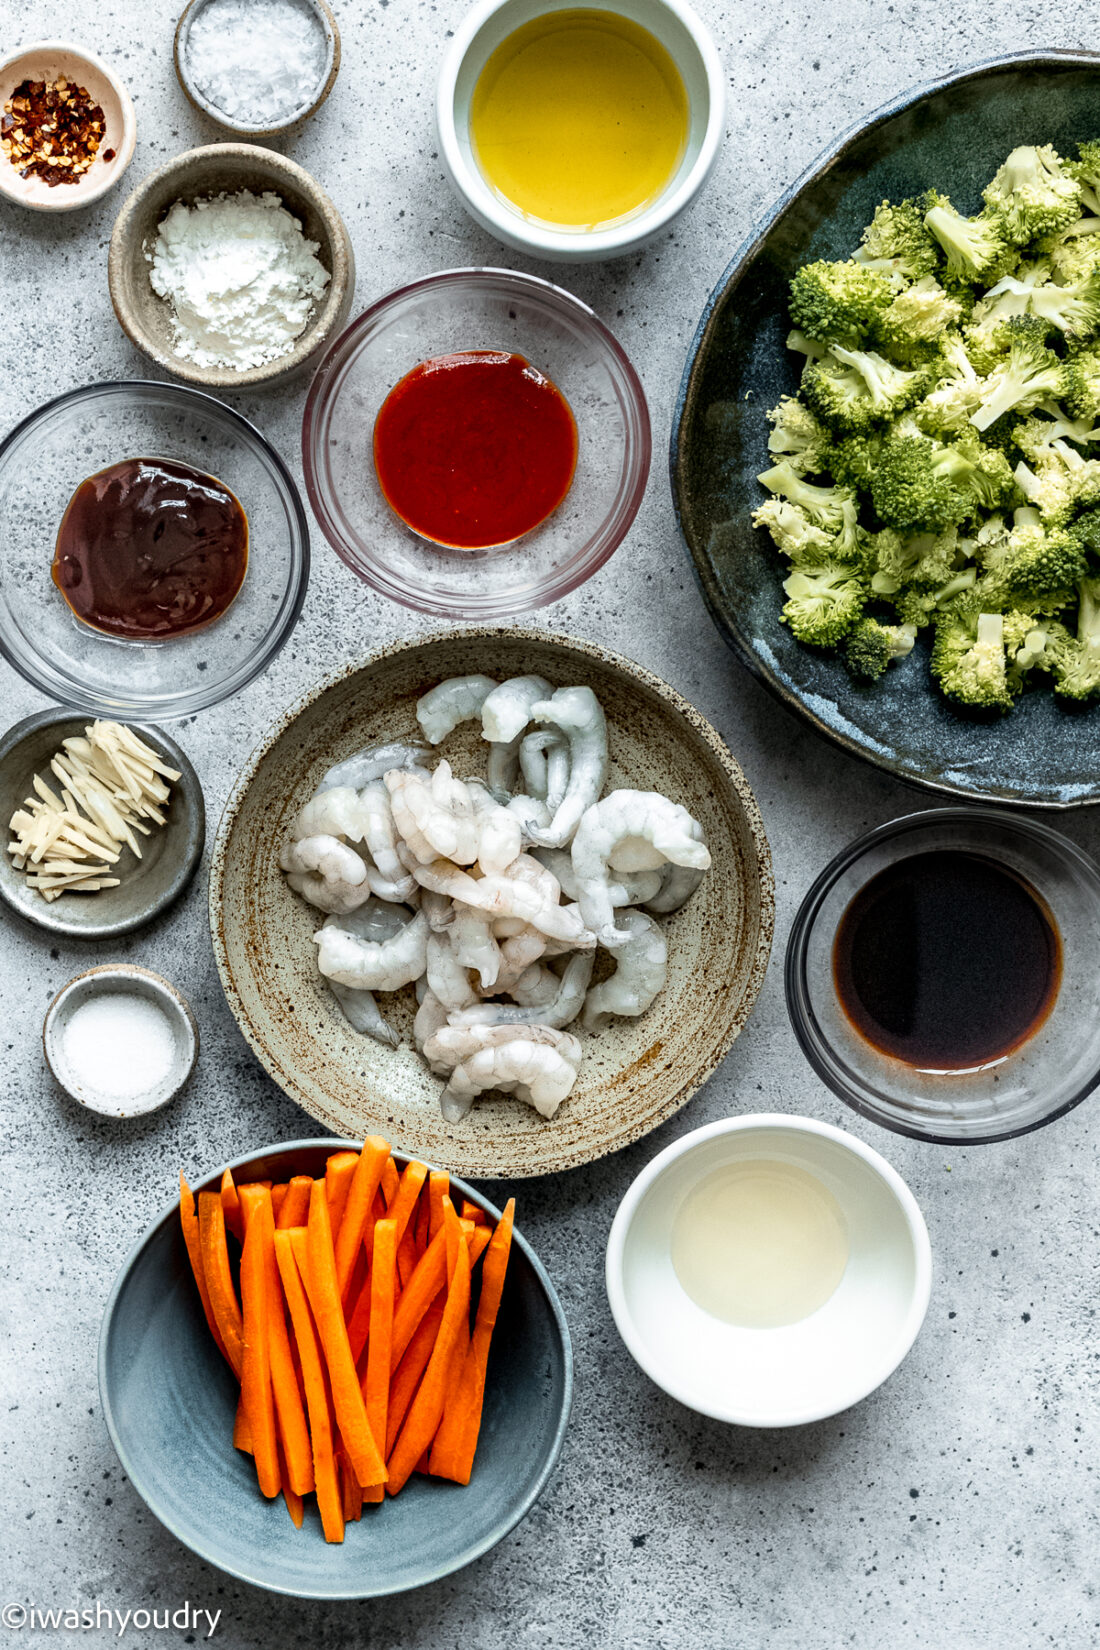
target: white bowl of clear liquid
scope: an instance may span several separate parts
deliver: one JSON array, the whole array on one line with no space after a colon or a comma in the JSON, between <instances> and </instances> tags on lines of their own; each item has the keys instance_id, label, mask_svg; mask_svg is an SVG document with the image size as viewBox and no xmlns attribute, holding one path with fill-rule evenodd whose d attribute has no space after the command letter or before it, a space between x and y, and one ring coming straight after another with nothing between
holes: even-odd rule
<instances>
[{"instance_id":1,"label":"white bowl of clear liquid","mask_svg":"<svg viewBox=\"0 0 1100 1650\"><path fill-rule=\"evenodd\" d=\"M811 1119L760 1113L720 1121L692 1132L662 1151L633 1182L615 1216L607 1248L606 1283L613 1316L627 1348L648 1376L680 1403L725 1422L764 1428L806 1424L841 1412L871 1393L895 1370L913 1345L928 1308L932 1254L923 1215L906 1185L883 1157L847 1132Z\"/></svg>"}]
</instances>

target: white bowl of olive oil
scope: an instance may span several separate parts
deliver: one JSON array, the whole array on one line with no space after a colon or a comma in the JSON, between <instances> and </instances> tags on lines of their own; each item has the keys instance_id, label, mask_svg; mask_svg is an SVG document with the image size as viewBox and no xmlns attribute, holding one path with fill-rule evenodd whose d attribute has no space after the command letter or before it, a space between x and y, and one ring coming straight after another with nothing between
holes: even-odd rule
<instances>
[{"instance_id":1,"label":"white bowl of olive oil","mask_svg":"<svg viewBox=\"0 0 1100 1650\"><path fill-rule=\"evenodd\" d=\"M757 1114L719 1121L691 1133L662 1151L633 1182L616 1215L607 1245L606 1278L611 1311L628 1350L651 1379L682 1404L726 1422L762 1428L806 1424L843 1411L875 1390L907 1355L923 1322L930 1294L931 1252L925 1221L910 1191L884 1158L853 1136L826 1123L775 1114Z\"/></svg>"},{"instance_id":2,"label":"white bowl of olive oil","mask_svg":"<svg viewBox=\"0 0 1100 1650\"><path fill-rule=\"evenodd\" d=\"M443 60L437 88L437 119L441 154L452 184L475 220L504 244L545 259L577 262L624 255L651 240L695 198L714 165L725 128L725 73L712 38L685 0L615 0L584 7L573 0L479 0L458 29Z\"/></svg>"}]
</instances>

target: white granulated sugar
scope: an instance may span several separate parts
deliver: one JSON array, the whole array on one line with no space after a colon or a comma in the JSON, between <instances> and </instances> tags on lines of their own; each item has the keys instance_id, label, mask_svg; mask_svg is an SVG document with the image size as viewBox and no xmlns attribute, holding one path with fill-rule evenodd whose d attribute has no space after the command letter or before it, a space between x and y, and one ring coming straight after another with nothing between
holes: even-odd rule
<instances>
[{"instance_id":1,"label":"white granulated sugar","mask_svg":"<svg viewBox=\"0 0 1100 1650\"><path fill-rule=\"evenodd\" d=\"M176 354L204 368L227 367L245 371L286 354L305 327L316 302L331 278L316 256L319 244L305 239L300 225L273 192L256 195L247 190L196 201L192 206L178 201L161 221L151 259L150 281L154 291L172 305Z\"/></svg>"},{"instance_id":2,"label":"white granulated sugar","mask_svg":"<svg viewBox=\"0 0 1100 1650\"><path fill-rule=\"evenodd\" d=\"M106 992L89 998L74 1009L63 1030L63 1055L75 1081L100 1096L122 1100L152 1093L170 1075L175 1061L175 1041L165 1013L151 1000L128 992Z\"/></svg>"},{"instance_id":3,"label":"white granulated sugar","mask_svg":"<svg viewBox=\"0 0 1100 1650\"><path fill-rule=\"evenodd\" d=\"M193 17L185 52L186 67L198 92L231 121L250 126L276 126L312 103L320 90L328 59L328 40L316 13L300 0L211 0Z\"/></svg>"}]
</instances>

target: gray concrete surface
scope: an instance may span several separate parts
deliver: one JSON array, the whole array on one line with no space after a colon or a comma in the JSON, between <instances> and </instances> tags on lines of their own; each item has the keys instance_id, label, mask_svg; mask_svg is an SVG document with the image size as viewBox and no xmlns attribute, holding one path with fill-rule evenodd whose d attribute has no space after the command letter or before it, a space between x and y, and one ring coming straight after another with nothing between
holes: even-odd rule
<instances>
[{"instance_id":1,"label":"gray concrete surface","mask_svg":"<svg viewBox=\"0 0 1100 1650\"><path fill-rule=\"evenodd\" d=\"M97 1324L118 1263L151 1214L171 1196L178 1165L211 1166L256 1144L315 1129L256 1064L225 1007L210 953L201 880L177 912L109 953L163 969L187 992L203 1024L201 1072L183 1101L147 1123L95 1123L52 1090L42 1066L38 1026L52 992L95 957L5 919L0 930L0 1059L4 1152L0 1200L4 1291L3 1600L54 1606L175 1607L185 1599L222 1613L214 1642L239 1650L389 1650L590 1650L1033 1650L1082 1650L1100 1641L1097 1577L1097 1102L1022 1142L957 1153L897 1139L850 1115L808 1072L786 1021L779 966L794 906L819 866L857 832L922 804L920 797L826 747L768 699L731 659L706 617L675 532L663 461L670 414L687 344L709 288L756 214L841 129L918 78L1010 47L1092 44L1095 19L1079 0L1059 8L794 0L780 7L700 0L730 70L728 142L707 193L662 242L642 257L556 273L611 323L642 373L653 413L657 450L646 504L627 542L598 577L538 621L609 642L668 678L722 729L756 789L772 844L780 899L774 963L754 1017L720 1073L683 1113L644 1143L581 1172L522 1186L522 1221L559 1287L573 1330L578 1378L573 1423L559 1471L528 1521L476 1567L417 1594L365 1608L305 1606L260 1595L197 1561L157 1524L120 1472L100 1415L94 1370ZM875 1397L835 1421L775 1434L732 1430L695 1417L650 1386L618 1343L602 1289L602 1252L613 1212L630 1179L661 1145L711 1118L764 1106L839 1122L883 1151L908 1180L928 1216L936 1259L928 1323L907 1363ZM481 261L530 267L477 230L450 196L434 151L432 92L437 61L465 0L341 0L344 66L330 103L288 149L332 191L360 254L359 306L416 273ZM67 386L148 371L117 329L106 292L106 249L119 192L86 214L54 219L0 209L0 377L5 425ZM204 781L212 830L235 773L275 712L327 669L418 627L415 617L368 594L316 534L314 576L299 629L278 661L248 692L177 730ZM110 56L136 97L140 138L127 186L173 153L219 135L187 105L172 76L170 0L2 0L0 48L65 34ZM302 394L240 401L296 469ZM0 665L4 723L41 707L40 699ZM1073 814L1063 827L1082 846L1100 850L1100 815ZM23 1642L107 1644L107 1632L26 1632ZM123 1642L161 1643L184 1635L130 1631Z\"/></svg>"}]
</instances>

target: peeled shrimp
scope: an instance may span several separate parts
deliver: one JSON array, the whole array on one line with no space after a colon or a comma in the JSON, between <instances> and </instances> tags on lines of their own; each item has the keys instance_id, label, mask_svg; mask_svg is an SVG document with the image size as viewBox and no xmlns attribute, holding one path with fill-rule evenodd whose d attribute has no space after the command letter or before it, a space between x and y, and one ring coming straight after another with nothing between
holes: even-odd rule
<instances>
[{"instance_id":1,"label":"peeled shrimp","mask_svg":"<svg viewBox=\"0 0 1100 1650\"><path fill-rule=\"evenodd\" d=\"M280 854L279 862L281 869L288 874L290 885L312 905L327 912L349 912L364 902L371 894L367 866L362 857L335 836L321 834L286 843Z\"/></svg>"},{"instance_id":2,"label":"peeled shrimp","mask_svg":"<svg viewBox=\"0 0 1100 1650\"><path fill-rule=\"evenodd\" d=\"M530 965L508 989L508 993L520 1006L529 1007L549 1003L556 1000L562 981L550 968L539 962Z\"/></svg>"},{"instance_id":3,"label":"peeled shrimp","mask_svg":"<svg viewBox=\"0 0 1100 1650\"><path fill-rule=\"evenodd\" d=\"M429 990L449 1012L473 1005L478 999L467 968L460 962L448 930L444 932L428 932L424 966Z\"/></svg>"},{"instance_id":4,"label":"peeled shrimp","mask_svg":"<svg viewBox=\"0 0 1100 1650\"><path fill-rule=\"evenodd\" d=\"M630 1017L638 1016L648 1008L665 985L667 977L667 943L664 933L652 917L640 910L628 910L622 914L621 925L625 937L617 954L616 973L590 990L584 1005L583 1024L587 1030L595 1031L605 1026L612 1015Z\"/></svg>"},{"instance_id":5,"label":"peeled shrimp","mask_svg":"<svg viewBox=\"0 0 1100 1650\"><path fill-rule=\"evenodd\" d=\"M291 826L290 834L293 841L307 840L322 835L348 838L353 842L362 841L364 833L363 811L358 792L350 786L340 786L327 789L314 795L302 808Z\"/></svg>"},{"instance_id":6,"label":"peeled shrimp","mask_svg":"<svg viewBox=\"0 0 1100 1650\"><path fill-rule=\"evenodd\" d=\"M439 1001L424 980L417 982L417 988L420 1001L413 1025L413 1037L416 1048L423 1055L425 1044L428 1038L447 1024L448 1010Z\"/></svg>"},{"instance_id":7,"label":"peeled shrimp","mask_svg":"<svg viewBox=\"0 0 1100 1650\"><path fill-rule=\"evenodd\" d=\"M366 881L357 885L344 882L327 880L317 873L292 873L287 874L287 885L311 906L328 914L346 914L352 912L373 894L370 883Z\"/></svg>"},{"instance_id":8,"label":"peeled shrimp","mask_svg":"<svg viewBox=\"0 0 1100 1650\"><path fill-rule=\"evenodd\" d=\"M399 1047L399 1037L383 1016L370 990L352 988L333 980L328 980L329 988L351 1026L356 1031L392 1048Z\"/></svg>"},{"instance_id":9,"label":"peeled shrimp","mask_svg":"<svg viewBox=\"0 0 1100 1650\"><path fill-rule=\"evenodd\" d=\"M501 948L493 933L488 916L467 906L455 907L450 928L450 938L457 961L465 969L475 970L478 974L482 992L492 991L498 976L502 959Z\"/></svg>"},{"instance_id":10,"label":"peeled shrimp","mask_svg":"<svg viewBox=\"0 0 1100 1650\"><path fill-rule=\"evenodd\" d=\"M489 790L478 781L470 781L467 786L472 802L479 835L477 861L485 875L500 874L520 855L522 845L522 830L520 822L513 813L498 803Z\"/></svg>"},{"instance_id":11,"label":"peeled shrimp","mask_svg":"<svg viewBox=\"0 0 1100 1650\"><path fill-rule=\"evenodd\" d=\"M345 918L331 917L313 937L318 949L318 968L325 977L354 988L372 991L394 991L420 977L425 972L428 932L427 920L422 912L418 912L394 934L374 941L354 932Z\"/></svg>"},{"instance_id":12,"label":"peeled shrimp","mask_svg":"<svg viewBox=\"0 0 1100 1650\"><path fill-rule=\"evenodd\" d=\"M568 737L570 763L569 778L563 799L554 814L549 827L532 831L533 839L543 846L560 847L570 841L584 811L598 800L607 776L608 750L606 723L602 708L591 689L579 686L559 689L548 699L532 706L532 718L560 728Z\"/></svg>"},{"instance_id":13,"label":"peeled shrimp","mask_svg":"<svg viewBox=\"0 0 1100 1650\"><path fill-rule=\"evenodd\" d=\"M511 993L518 983L545 954L547 945L546 936L525 923L519 933L500 940L501 959L494 988L499 993Z\"/></svg>"},{"instance_id":14,"label":"peeled shrimp","mask_svg":"<svg viewBox=\"0 0 1100 1650\"><path fill-rule=\"evenodd\" d=\"M661 874L659 887L651 897L637 901L649 911L659 914L669 914L682 908L693 895L702 879L704 872L700 869L670 864L665 866Z\"/></svg>"},{"instance_id":15,"label":"peeled shrimp","mask_svg":"<svg viewBox=\"0 0 1100 1650\"><path fill-rule=\"evenodd\" d=\"M496 917L517 917L547 936L567 943L571 949L591 949L595 943L594 936L586 930L576 906L559 906L540 886L533 886L513 871L526 856L520 855L503 875L476 879L446 859L412 866L413 874L421 886Z\"/></svg>"},{"instance_id":16,"label":"peeled shrimp","mask_svg":"<svg viewBox=\"0 0 1100 1650\"><path fill-rule=\"evenodd\" d=\"M358 805L362 823L362 840L372 858L376 873L372 875L368 866L368 875L375 892L384 899L403 904L412 897L416 886L415 881L405 868L397 852L397 834L387 789L380 779L366 785L359 794Z\"/></svg>"},{"instance_id":17,"label":"peeled shrimp","mask_svg":"<svg viewBox=\"0 0 1100 1650\"><path fill-rule=\"evenodd\" d=\"M522 676L508 679L488 695L482 706L483 737L491 743L487 764L488 787L501 803L506 803L514 787L518 771L520 742L530 719L532 705L551 694L551 685L539 676Z\"/></svg>"},{"instance_id":18,"label":"peeled shrimp","mask_svg":"<svg viewBox=\"0 0 1100 1650\"><path fill-rule=\"evenodd\" d=\"M449 763L441 760L430 778L408 771L388 771L383 779L390 796L393 819L399 834L415 859L424 865L442 857L459 865L472 865L478 857L480 831L469 789L453 776Z\"/></svg>"},{"instance_id":19,"label":"peeled shrimp","mask_svg":"<svg viewBox=\"0 0 1100 1650\"><path fill-rule=\"evenodd\" d=\"M550 1000L540 995L541 1001L526 1005L498 1003L480 1003L451 1014L449 1023L456 1026L541 1025L560 1029L572 1023L585 1005L585 997L594 964L594 952L576 954L571 957L557 983L557 990Z\"/></svg>"},{"instance_id":20,"label":"peeled shrimp","mask_svg":"<svg viewBox=\"0 0 1100 1650\"><path fill-rule=\"evenodd\" d=\"M425 1055L433 1060L445 1049L447 1056L466 1043L447 1039L450 1032L464 1033L467 1039L477 1033L481 1040L451 1071L449 1081L440 1099L444 1118L451 1123L462 1120L479 1094L493 1089L515 1093L547 1118L552 1117L575 1084L582 1048L574 1036L545 1026L446 1027L425 1043Z\"/></svg>"},{"instance_id":21,"label":"peeled shrimp","mask_svg":"<svg viewBox=\"0 0 1100 1650\"><path fill-rule=\"evenodd\" d=\"M643 905L651 909L651 901L658 897L666 882L666 873L681 868L666 866L665 872L654 870L618 873L613 881L609 881L608 890L613 907ZM577 885L570 850L534 847L529 851L531 856L552 871L557 879L566 898L572 900L577 899ZM682 873L694 876L697 882L703 875L699 873Z\"/></svg>"},{"instance_id":22,"label":"peeled shrimp","mask_svg":"<svg viewBox=\"0 0 1100 1650\"><path fill-rule=\"evenodd\" d=\"M564 736L558 729L539 729L522 736L519 754L520 770L528 795L544 804L548 802L550 789L549 758L552 751L560 751L565 758L566 766L568 759L568 745Z\"/></svg>"},{"instance_id":23,"label":"peeled shrimp","mask_svg":"<svg viewBox=\"0 0 1100 1650\"><path fill-rule=\"evenodd\" d=\"M667 861L693 869L706 870L712 861L702 839L702 828L686 810L658 793L618 790L587 809L578 827L572 846L572 859L577 885L578 905L586 926L595 932L599 944L615 950L630 938L626 930L617 928L609 892L611 865L616 864L626 869L643 869L647 860Z\"/></svg>"},{"instance_id":24,"label":"peeled shrimp","mask_svg":"<svg viewBox=\"0 0 1100 1650\"><path fill-rule=\"evenodd\" d=\"M425 736L433 746L441 743L460 723L481 717L484 703L498 685L493 679L482 674L447 679L422 696L415 705L417 719Z\"/></svg>"},{"instance_id":25,"label":"peeled shrimp","mask_svg":"<svg viewBox=\"0 0 1100 1650\"><path fill-rule=\"evenodd\" d=\"M380 780L385 772L402 769L415 769L426 770L430 754L428 748L418 742L391 742L368 747L330 768L323 777L314 796L338 787L349 787L358 791L372 782Z\"/></svg>"}]
</instances>

